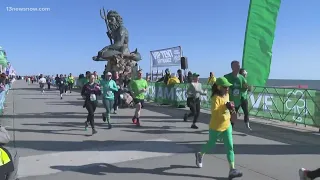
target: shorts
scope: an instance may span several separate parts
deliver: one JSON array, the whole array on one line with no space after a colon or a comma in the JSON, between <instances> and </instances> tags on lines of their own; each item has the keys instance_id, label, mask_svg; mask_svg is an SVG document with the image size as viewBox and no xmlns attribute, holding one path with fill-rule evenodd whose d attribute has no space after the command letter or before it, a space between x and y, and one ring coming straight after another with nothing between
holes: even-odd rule
<instances>
[{"instance_id":1,"label":"shorts","mask_svg":"<svg viewBox=\"0 0 320 180\"><path fill-rule=\"evenodd\" d=\"M133 98L133 102L136 104L140 103L142 108L144 107L144 99L139 99Z\"/></svg>"},{"instance_id":2,"label":"shorts","mask_svg":"<svg viewBox=\"0 0 320 180\"><path fill-rule=\"evenodd\" d=\"M44 88L44 84L42 83L40 83L40 88Z\"/></svg>"}]
</instances>

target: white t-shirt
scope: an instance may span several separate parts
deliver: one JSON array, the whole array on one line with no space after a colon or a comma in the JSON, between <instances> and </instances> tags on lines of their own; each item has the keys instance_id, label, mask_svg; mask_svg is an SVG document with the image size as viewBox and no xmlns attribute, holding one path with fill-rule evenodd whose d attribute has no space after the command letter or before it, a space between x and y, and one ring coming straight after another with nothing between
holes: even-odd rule
<instances>
[{"instance_id":1,"label":"white t-shirt","mask_svg":"<svg viewBox=\"0 0 320 180\"><path fill-rule=\"evenodd\" d=\"M45 84L46 82L46 78L40 78L39 81L39 83Z\"/></svg>"}]
</instances>

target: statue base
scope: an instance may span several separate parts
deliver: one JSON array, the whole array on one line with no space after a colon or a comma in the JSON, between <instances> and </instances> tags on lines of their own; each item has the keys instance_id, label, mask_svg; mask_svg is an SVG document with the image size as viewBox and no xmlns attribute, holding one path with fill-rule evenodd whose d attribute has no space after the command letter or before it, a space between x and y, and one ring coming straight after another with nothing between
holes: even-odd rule
<instances>
[{"instance_id":1,"label":"statue base","mask_svg":"<svg viewBox=\"0 0 320 180\"><path fill-rule=\"evenodd\" d=\"M117 72L120 74L124 74L122 75L129 77L130 79L133 73L134 72L132 72L135 66L137 66L137 62L135 60L129 59L119 56L114 56L114 57L109 59L107 63L107 65L105 69L105 72Z\"/></svg>"}]
</instances>

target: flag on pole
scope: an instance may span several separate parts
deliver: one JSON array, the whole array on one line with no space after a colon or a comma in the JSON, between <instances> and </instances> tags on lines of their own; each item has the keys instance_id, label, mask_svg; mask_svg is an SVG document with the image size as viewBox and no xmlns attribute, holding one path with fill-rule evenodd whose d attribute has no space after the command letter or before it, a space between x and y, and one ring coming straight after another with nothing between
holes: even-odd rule
<instances>
[{"instance_id":1,"label":"flag on pole","mask_svg":"<svg viewBox=\"0 0 320 180\"><path fill-rule=\"evenodd\" d=\"M269 78L272 56L272 49L274 38L278 13L280 8L281 0L250 0L249 10L247 20L247 24L245 36L243 53L242 64L243 68L245 68L248 73L247 81L250 85L261 86L265 86L266 82Z\"/></svg>"}]
</instances>

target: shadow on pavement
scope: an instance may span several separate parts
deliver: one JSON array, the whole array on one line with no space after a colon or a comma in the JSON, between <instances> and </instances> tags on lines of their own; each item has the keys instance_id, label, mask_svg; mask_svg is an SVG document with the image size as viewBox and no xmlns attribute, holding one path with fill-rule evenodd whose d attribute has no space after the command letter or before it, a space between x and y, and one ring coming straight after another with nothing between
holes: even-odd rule
<instances>
[{"instance_id":1,"label":"shadow on pavement","mask_svg":"<svg viewBox=\"0 0 320 180\"><path fill-rule=\"evenodd\" d=\"M10 118L25 119L29 118L32 119L36 119L43 118L41 119L52 118L66 118L83 119L83 121L86 119L87 113L85 109L84 108L84 112L54 112L34 113L27 113L12 115L3 115L3 118ZM129 123L129 121L131 121L132 116L121 116L116 114L112 114L111 116L111 120L115 119L114 120L114 121L119 120L123 120L127 119ZM166 117L162 116L144 116L143 118L147 120L150 119L173 119L173 117L167 116ZM98 120L103 118L101 113L96 113L94 118ZM27 125L29 124L25 124L23 125Z\"/></svg>"},{"instance_id":2,"label":"shadow on pavement","mask_svg":"<svg viewBox=\"0 0 320 180\"><path fill-rule=\"evenodd\" d=\"M53 166L50 168L55 169L62 171L70 171L88 174L93 175L106 175L109 173L117 173L144 174L148 174L166 176L184 177L203 178L213 179L220 180L226 180L229 178L219 177L213 177L194 174L190 174L166 172L174 169L193 169L197 168L193 166L177 165L170 165L170 167L161 167L153 169L148 169L129 167L118 167L114 165L102 163L95 163L97 164L92 164L80 166ZM190 171L193 172L192 170Z\"/></svg>"},{"instance_id":3,"label":"shadow on pavement","mask_svg":"<svg viewBox=\"0 0 320 180\"><path fill-rule=\"evenodd\" d=\"M203 141L178 142L148 141L117 141L113 140L103 141L95 141L85 140L81 142L69 141L16 141L15 144L16 148L25 148L44 151L77 151L82 150L91 151L87 148L93 147L92 151L100 150L101 151L128 151L139 150L149 152L172 153L188 153L198 151L205 142ZM320 150L319 146L309 145L270 145L262 144L264 145L248 144L235 144L236 154L253 155L287 155L316 154L320 154ZM157 147L172 147L172 144L185 146L189 148L193 151L183 152L179 150L175 152L175 149L167 148L154 148ZM208 154L225 154L225 149L223 144L217 144L212 153ZM139 143L145 143L139 148L136 146L131 147L130 144L136 144Z\"/></svg>"}]
</instances>

